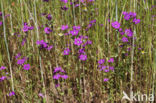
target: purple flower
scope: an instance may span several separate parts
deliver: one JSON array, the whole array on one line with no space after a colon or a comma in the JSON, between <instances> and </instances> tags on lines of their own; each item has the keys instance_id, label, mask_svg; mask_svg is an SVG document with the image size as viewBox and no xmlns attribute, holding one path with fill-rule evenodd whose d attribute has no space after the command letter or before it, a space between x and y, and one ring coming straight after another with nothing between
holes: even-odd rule
<instances>
[{"instance_id":1,"label":"purple flower","mask_svg":"<svg viewBox=\"0 0 156 103\"><path fill-rule=\"evenodd\" d=\"M102 66L100 70L101 71L107 68L107 66Z\"/></svg>"},{"instance_id":2,"label":"purple flower","mask_svg":"<svg viewBox=\"0 0 156 103\"><path fill-rule=\"evenodd\" d=\"M2 20L1 22L0 20L0 27L3 23Z\"/></svg>"},{"instance_id":3,"label":"purple flower","mask_svg":"<svg viewBox=\"0 0 156 103\"><path fill-rule=\"evenodd\" d=\"M81 48L83 49L79 49L78 53L82 54L86 52L84 51L85 49L86 48Z\"/></svg>"},{"instance_id":4,"label":"purple flower","mask_svg":"<svg viewBox=\"0 0 156 103\"><path fill-rule=\"evenodd\" d=\"M61 9L67 11L68 10L68 6L67 8L65 4L62 8L61 6Z\"/></svg>"},{"instance_id":5,"label":"purple flower","mask_svg":"<svg viewBox=\"0 0 156 103\"><path fill-rule=\"evenodd\" d=\"M49 27L45 27L44 31L46 34L50 34L52 31Z\"/></svg>"},{"instance_id":6,"label":"purple flower","mask_svg":"<svg viewBox=\"0 0 156 103\"><path fill-rule=\"evenodd\" d=\"M104 78L104 82L107 82L109 79L108 78Z\"/></svg>"},{"instance_id":7,"label":"purple flower","mask_svg":"<svg viewBox=\"0 0 156 103\"><path fill-rule=\"evenodd\" d=\"M63 55L69 55L70 49L69 48L65 48L65 51L64 49Z\"/></svg>"},{"instance_id":8,"label":"purple flower","mask_svg":"<svg viewBox=\"0 0 156 103\"><path fill-rule=\"evenodd\" d=\"M125 14L124 18L125 20L129 20L131 18L131 14L130 16L128 12L127 14Z\"/></svg>"},{"instance_id":9,"label":"purple flower","mask_svg":"<svg viewBox=\"0 0 156 103\"><path fill-rule=\"evenodd\" d=\"M53 47L53 45L49 46L48 46L47 50L51 50Z\"/></svg>"},{"instance_id":10,"label":"purple flower","mask_svg":"<svg viewBox=\"0 0 156 103\"><path fill-rule=\"evenodd\" d=\"M61 75L61 78L66 79L68 78L68 75Z\"/></svg>"},{"instance_id":11,"label":"purple flower","mask_svg":"<svg viewBox=\"0 0 156 103\"><path fill-rule=\"evenodd\" d=\"M105 61L105 59L100 59L98 62L98 64L103 64Z\"/></svg>"},{"instance_id":12,"label":"purple flower","mask_svg":"<svg viewBox=\"0 0 156 103\"><path fill-rule=\"evenodd\" d=\"M127 29L126 28L125 33L128 37L132 37L133 35L133 31L132 33L131 29Z\"/></svg>"},{"instance_id":13,"label":"purple flower","mask_svg":"<svg viewBox=\"0 0 156 103\"><path fill-rule=\"evenodd\" d=\"M28 70L30 69L30 64L25 64L23 67L23 69Z\"/></svg>"},{"instance_id":14,"label":"purple flower","mask_svg":"<svg viewBox=\"0 0 156 103\"><path fill-rule=\"evenodd\" d=\"M81 54L79 57L79 59L83 61L87 60L87 55Z\"/></svg>"},{"instance_id":15,"label":"purple flower","mask_svg":"<svg viewBox=\"0 0 156 103\"><path fill-rule=\"evenodd\" d=\"M29 30L29 26L25 25L24 24L23 31L23 32L27 32Z\"/></svg>"},{"instance_id":16,"label":"purple flower","mask_svg":"<svg viewBox=\"0 0 156 103\"><path fill-rule=\"evenodd\" d=\"M49 0L43 0L43 2L49 2Z\"/></svg>"},{"instance_id":17,"label":"purple flower","mask_svg":"<svg viewBox=\"0 0 156 103\"><path fill-rule=\"evenodd\" d=\"M113 66L109 66L109 69L113 71L114 69L114 67Z\"/></svg>"},{"instance_id":18,"label":"purple flower","mask_svg":"<svg viewBox=\"0 0 156 103\"><path fill-rule=\"evenodd\" d=\"M96 23L96 19L93 20L88 23L94 24L92 23Z\"/></svg>"},{"instance_id":19,"label":"purple flower","mask_svg":"<svg viewBox=\"0 0 156 103\"><path fill-rule=\"evenodd\" d=\"M41 93L38 94L38 95L43 98L44 98L44 95Z\"/></svg>"},{"instance_id":20,"label":"purple flower","mask_svg":"<svg viewBox=\"0 0 156 103\"><path fill-rule=\"evenodd\" d=\"M124 37L122 39L123 42L128 42L128 38Z\"/></svg>"},{"instance_id":21,"label":"purple flower","mask_svg":"<svg viewBox=\"0 0 156 103\"><path fill-rule=\"evenodd\" d=\"M76 30L80 30L81 28L81 26L73 26L73 29Z\"/></svg>"},{"instance_id":22,"label":"purple flower","mask_svg":"<svg viewBox=\"0 0 156 103\"><path fill-rule=\"evenodd\" d=\"M121 35L124 35L126 33L124 32L120 32Z\"/></svg>"},{"instance_id":23,"label":"purple flower","mask_svg":"<svg viewBox=\"0 0 156 103\"><path fill-rule=\"evenodd\" d=\"M68 0L61 0L61 2L68 3Z\"/></svg>"},{"instance_id":24,"label":"purple flower","mask_svg":"<svg viewBox=\"0 0 156 103\"><path fill-rule=\"evenodd\" d=\"M113 28L118 29L120 28L120 23L116 21L111 23Z\"/></svg>"},{"instance_id":25,"label":"purple flower","mask_svg":"<svg viewBox=\"0 0 156 103\"><path fill-rule=\"evenodd\" d=\"M80 46L83 42L81 38L75 38L74 40L74 44L78 46Z\"/></svg>"},{"instance_id":26,"label":"purple flower","mask_svg":"<svg viewBox=\"0 0 156 103\"><path fill-rule=\"evenodd\" d=\"M6 67L2 66L1 65L0 70L2 70L6 69Z\"/></svg>"},{"instance_id":27,"label":"purple flower","mask_svg":"<svg viewBox=\"0 0 156 103\"><path fill-rule=\"evenodd\" d=\"M19 59L17 62L17 64L21 65L24 64L25 60L24 57L23 59Z\"/></svg>"},{"instance_id":28,"label":"purple flower","mask_svg":"<svg viewBox=\"0 0 156 103\"><path fill-rule=\"evenodd\" d=\"M13 91L9 93L9 96L11 96L15 95L15 92Z\"/></svg>"},{"instance_id":29,"label":"purple flower","mask_svg":"<svg viewBox=\"0 0 156 103\"><path fill-rule=\"evenodd\" d=\"M109 69L105 69L104 72L109 72Z\"/></svg>"},{"instance_id":30,"label":"purple flower","mask_svg":"<svg viewBox=\"0 0 156 103\"><path fill-rule=\"evenodd\" d=\"M53 19L52 18L51 14L49 14L45 17L49 20Z\"/></svg>"},{"instance_id":31,"label":"purple flower","mask_svg":"<svg viewBox=\"0 0 156 103\"><path fill-rule=\"evenodd\" d=\"M65 71L60 67L55 67L54 69L54 73L59 72L59 71L64 73Z\"/></svg>"},{"instance_id":32,"label":"purple flower","mask_svg":"<svg viewBox=\"0 0 156 103\"><path fill-rule=\"evenodd\" d=\"M2 81L6 79L6 76L2 76L1 78L0 76L0 81Z\"/></svg>"},{"instance_id":33,"label":"purple flower","mask_svg":"<svg viewBox=\"0 0 156 103\"><path fill-rule=\"evenodd\" d=\"M140 19L138 19L134 18L133 21L136 25L137 24L140 23Z\"/></svg>"},{"instance_id":34,"label":"purple flower","mask_svg":"<svg viewBox=\"0 0 156 103\"><path fill-rule=\"evenodd\" d=\"M69 28L68 25L62 25L61 27L61 31L62 29L63 31L68 29Z\"/></svg>"},{"instance_id":35,"label":"purple flower","mask_svg":"<svg viewBox=\"0 0 156 103\"><path fill-rule=\"evenodd\" d=\"M58 80L61 76L60 74L57 74L53 76L53 80L54 79Z\"/></svg>"},{"instance_id":36,"label":"purple flower","mask_svg":"<svg viewBox=\"0 0 156 103\"><path fill-rule=\"evenodd\" d=\"M122 14L125 15L128 13L124 11L123 10Z\"/></svg>"},{"instance_id":37,"label":"purple flower","mask_svg":"<svg viewBox=\"0 0 156 103\"><path fill-rule=\"evenodd\" d=\"M28 26L28 30L33 30L34 28L34 26L30 26L29 28Z\"/></svg>"},{"instance_id":38,"label":"purple flower","mask_svg":"<svg viewBox=\"0 0 156 103\"><path fill-rule=\"evenodd\" d=\"M79 31L80 30L74 30L76 29L72 30L71 29L70 34L72 34L74 36L78 35Z\"/></svg>"},{"instance_id":39,"label":"purple flower","mask_svg":"<svg viewBox=\"0 0 156 103\"><path fill-rule=\"evenodd\" d=\"M110 58L108 61L109 63L113 63L114 62L114 58Z\"/></svg>"}]
</instances>

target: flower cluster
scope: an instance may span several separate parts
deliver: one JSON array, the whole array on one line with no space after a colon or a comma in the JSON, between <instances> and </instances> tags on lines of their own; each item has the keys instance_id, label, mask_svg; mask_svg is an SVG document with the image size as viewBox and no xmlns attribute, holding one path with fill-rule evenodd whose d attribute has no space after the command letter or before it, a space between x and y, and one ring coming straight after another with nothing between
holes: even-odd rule
<instances>
[{"instance_id":1,"label":"flower cluster","mask_svg":"<svg viewBox=\"0 0 156 103\"><path fill-rule=\"evenodd\" d=\"M114 58L110 58L110 60L109 58L107 62L108 66L107 64L106 66L105 59L100 59L98 62L98 67L100 71L108 72L113 71L114 71L114 66L112 66L112 63L114 63ZM105 82L109 80L108 78L104 78L104 80Z\"/></svg>"},{"instance_id":2,"label":"flower cluster","mask_svg":"<svg viewBox=\"0 0 156 103\"><path fill-rule=\"evenodd\" d=\"M18 58L17 63L17 64L23 66L24 71L25 70L29 70L30 68L30 64L24 64L27 60L29 58L23 57L22 59L18 59L22 56L21 55L19 52L15 57L17 60Z\"/></svg>"},{"instance_id":3,"label":"flower cluster","mask_svg":"<svg viewBox=\"0 0 156 103\"><path fill-rule=\"evenodd\" d=\"M6 67L2 66L0 67L0 71L6 69Z\"/></svg>"},{"instance_id":4,"label":"flower cluster","mask_svg":"<svg viewBox=\"0 0 156 103\"><path fill-rule=\"evenodd\" d=\"M50 45L43 40L40 40L39 42L39 40L35 43L40 46L40 49L44 49L43 48L47 50L51 50L53 47L53 45Z\"/></svg>"},{"instance_id":5,"label":"flower cluster","mask_svg":"<svg viewBox=\"0 0 156 103\"><path fill-rule=\"evenodd\" d=\"M24 23L24 26L22 30L24 31L22 32L28 32L29 30L33 30L35 28L32 26L28 26L28 24L26 23Z\"/></svg>"}]
</instances>

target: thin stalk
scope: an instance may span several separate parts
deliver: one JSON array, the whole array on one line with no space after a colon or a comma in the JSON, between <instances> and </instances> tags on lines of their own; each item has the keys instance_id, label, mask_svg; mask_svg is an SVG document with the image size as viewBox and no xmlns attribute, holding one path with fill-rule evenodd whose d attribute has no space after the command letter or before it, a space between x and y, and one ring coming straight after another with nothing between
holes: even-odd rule
<instances>
[{"instance_id":1,"label":"thin stalk","mask_svg":"<svg viewBox=\"0 0 156 103\"><path fill-rule=\"evenodd\" d=\"M11 63L9 50L8 45L7 39L5 38L7 38L6 35L6 31L5 22L4 13L3 4L3 0L1 0L1 4L2 14L3 24L4 38L7 51L8 59L9 63L9 67L11 76L11 79L12 91L14 91L14 85L13 78L12 67Z\"/></svg>"}]
</instances>

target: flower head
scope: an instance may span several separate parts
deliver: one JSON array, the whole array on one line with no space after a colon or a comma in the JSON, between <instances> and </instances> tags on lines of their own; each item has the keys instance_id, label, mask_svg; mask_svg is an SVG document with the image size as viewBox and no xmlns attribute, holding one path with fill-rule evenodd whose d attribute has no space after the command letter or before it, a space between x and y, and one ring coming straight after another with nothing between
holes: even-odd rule
<instances>
[{"instance_id":1,"label":"flower head","mask_svg":"<svg viewBox=\"0 0 156 103\"><path fill-rule=\"evenodd\" d=\"M126 28L125 33L128 37L132 37L133 35L133 33L131 29L127 29Z\"/></svg>"},{"instance_id":2,"label":"flower head","mask_svg":"<svg viewBox=\"0 0 156 103\"><path fill-rule=\"evenodd\" d=\"M23 69L28 70L30 69L30 64L25 64L23 67Z\"/></svg>"},{"instance_id":3,"label":"flower head","mask_svg":"<svg viewBox=\"0 0 156 103\"><path fill-rule=\"evenodd\" d=\"M105 59L100 59L98 62L98 64L103 64L105 61Z\"/></svg>"},{"instance_id":4,"label":"flower head","mask_svg":"<svg viewBox=\"0 0 156 103\"><path fill-rule=\"evenodd\" d=\"M114 58L110 58L108 61L109 63L113 63L114 62Z\"/></svg>"},{"instance_id":5,"label":"flower head","mask_svg":"<svg viewBox=\"0 0 156 103\"><path fill-rule=\"evenodd\" d=\"M104 78L104 82L107 82L109 79L108 78Z\"/></svg>"},{"instance_id":6,"label":"flower head","mask_svg":"<svg viewBox=\"0 0 156 103\"><path fill-rule=\"evenodd\" d=\"M128 38L127 37L123 37L122 40L124 42L128 42Z\"/></svg>"},{"instance_id":7,"label":"flower head","mask_svg":"<svg viewBox=\"0 0 156 103\"><path fill-rule=\"evenodd\" d=\"M68 29L69 28L68 25L62 25L61 27L61 31L62 29L63 31Z\"/></svg>"},{"instance_id":8,"label":"flower head","mask_svg":"<svg viewBox=\"0 0 156 103\"><path fill-rule=\"evenodd\" d=\"M65 51L64 49L63 55L69 55L70 49L69 48L65 48Z\"/></svg>"},{"instance_id":9,"label":"flower head","mask_svg":"<svg viewBox=\"0 0 156 103\"><path fill-rule=\"evenodd\" d=\"M113 28L118 29L120 28L120 23L116 21L111 23Z\"/></svg>"},{"instance_id":10,"label":"flower head","mask_svg":"<svg viewBox=\"0 0 156 103\"><path fill-rule=\"evenodd\" d=\"M81 38L75 38L74 40L74 44L78 46L80 46L83 42Z\"/></svg>"},{"instance_id":11,"label":"flower head","mask_svg":"<svg viewBox=\"0 0 156 103\"><path fill-rule=\"evenodd\" d=\"M87 55L81 54L79 57L79 59L83 61L87 60Z\"/></svg>"},{"instance_id":12,"label":"flower head","mask_svg":"<svg viewBox=\"0 0 156 103\"><path fill-rule=\"evenodd\" d=\"M15 92L13 91L9 93L9 96L11 96L15 95Z\"/></svg>"},{"instance_id":13,"label":"flower head","mask_svg":"<svg viewBox=\"0 0 156 103\"><path fill-rule=\"evenodd\" d=\"M45 27L44 31L46 34L50 34L52 31L49 27Z\"/></svg>"}]
</instances>

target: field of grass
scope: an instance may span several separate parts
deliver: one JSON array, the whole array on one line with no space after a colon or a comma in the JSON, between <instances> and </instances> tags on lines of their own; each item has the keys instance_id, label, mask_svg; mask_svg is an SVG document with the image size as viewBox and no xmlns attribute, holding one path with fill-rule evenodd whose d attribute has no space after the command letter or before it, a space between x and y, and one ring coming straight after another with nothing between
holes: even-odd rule
<instances>
[{"instance_id":1,"label":"field of grass","mask_svg":"<svg viewBox=\"0 0 156 103\"><path fill-rule=\"evenodd\" d=\"M156 103L156 19L156 0L0 0L0 103L130 103ZM136 95L136 100L133 98L134 94L145 97L141 99ZM130 99L123 99L124 93L126 93ZM142 94L147 94L143 96Z\"/></svg>"}]
</instances>

